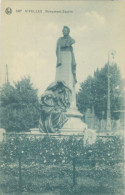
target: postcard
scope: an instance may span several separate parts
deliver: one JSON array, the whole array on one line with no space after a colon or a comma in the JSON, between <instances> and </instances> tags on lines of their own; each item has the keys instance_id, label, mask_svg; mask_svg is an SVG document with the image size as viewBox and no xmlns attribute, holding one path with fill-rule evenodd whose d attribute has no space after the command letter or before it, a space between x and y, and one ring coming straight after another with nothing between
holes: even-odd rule
<instances>
[{"instance_id":1,"label":"postcard","mask_svg":"<svg viewBox=\"0 0 125 195\"><path fill-rule=\"evenodd\" d=\"M1 44L0 91L0 151L1 155L0 166L0 194L19 195L33 195L37 194L44 195L67 195L71 194L88 195L124 195L124 149L125 89L125 20L125 1L112 1L108 0L94 1L73 1L69 0L57 1L52 0L46 1L24 0L26 1L7 0L3 0L1 4Z\"/></svg>"}]
</instances>

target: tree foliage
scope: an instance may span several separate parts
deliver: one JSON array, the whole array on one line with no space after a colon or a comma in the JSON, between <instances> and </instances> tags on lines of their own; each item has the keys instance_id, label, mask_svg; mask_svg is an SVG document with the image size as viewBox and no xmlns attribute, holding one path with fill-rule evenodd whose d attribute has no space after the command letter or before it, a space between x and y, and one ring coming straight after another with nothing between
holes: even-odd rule
<instances>
[{"instance_id":1,"label":"tree foliage","mask_svg":"<svg viewBox=\"0 0 125 195\"><path fill-rule=\"evenodd\" d=\"M6 129L8 131L16 131L14 132L21 131L27 131L31 128L37 127L38 126L39 114L39 104L37 94L37 89L34 89L29 77L28 78L24 78L20 81L16 82L14 82L14 86L13 86L9 83L4 84L1 89L0 92L0 113L1 123L1 127Z\"/></svg>"},{"instance_id":2,"label":"tree foliage","mask_svg":"<svg viewBox=\"0 0 125 195\"><path fill-rule=\"evenodd\" d=\"M77 103L79 110L81 113L85 113L85 112L88 108L92 109L92 107L94 107L95 113L98 118L101 119L102 117L102 113L104 113L104 115L103 117L106 118L107 112L107 104L108 84L108 65L106 64L101 70L97 69L94 73L94 76L92 77L89 76L85 81L81 83L80 89L77 95ZM120 109L121 103L122 103L123 95L123 81L121 78L120 71L115 63L114 65L110 66L109 67L110 87L110 93L111 111L111 115L112 119L118 119L119 117L119 113L115 111L121 110Z\"/></svg>"}]
</instances>

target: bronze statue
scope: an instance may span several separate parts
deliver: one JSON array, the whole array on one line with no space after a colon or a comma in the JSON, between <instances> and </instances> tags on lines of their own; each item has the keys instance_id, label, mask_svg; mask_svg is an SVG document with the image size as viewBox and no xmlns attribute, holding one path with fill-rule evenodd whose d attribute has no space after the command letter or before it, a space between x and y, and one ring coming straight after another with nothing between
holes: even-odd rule
<instances>
[{"instance_id":1,"label":"bronze statue","mask_svg":"<svg viewBox=\"0 0 125 195\"><path fill-rule=\"evenodd\" d=\"M57 60L57 64L56 66L58 70L60 65L61 67L62 65L62 60L63 56L61 55L62 51L70 51L71 55L71 69L73 76L73 84L76 84L77 80L76 79L76 64L74 55L73 51L73 47L72 46L75 42L75 40L69 36L70 31L69 27L65 26L64 26L62 31L63 33L63 37L60 37L57 42L56 52ZM63 71L66 73L66 70Z\"/></svg>"},{"instance_id":2,"label":"bronze statue","mask_svg":"<svg viewBox=\"0 0 125 195\"><path fill-rule=\"evenodd\" d=\"M41 96L41 100L40 105L41 114L39 126L40 131L48 133L51 132L57 132L64 124L68 119L67 120L66 112L67 108L71 107L70 106L70 103L71 91L66 85L64 82L55 82L51 84L50 85L46 90L45 93Z\"/></svg>"}]
</instances>

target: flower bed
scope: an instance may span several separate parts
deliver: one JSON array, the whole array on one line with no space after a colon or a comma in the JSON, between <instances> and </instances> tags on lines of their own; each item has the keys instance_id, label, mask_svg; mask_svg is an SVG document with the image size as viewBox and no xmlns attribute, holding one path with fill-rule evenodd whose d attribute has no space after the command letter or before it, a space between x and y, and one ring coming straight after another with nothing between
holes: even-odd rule
<instances>
[{"instance_id":1,"label":"flower bed","mask_svg":"<svg viewBox=\"0 0 125 195\"><path fill-rule=\"evenodd\" d=\"M33 160L41 163L42 164L50 164L71 163L69 162L73 159L72 158L76 157L78 165L82 163L87 164L96 164L94 163L103 164L112 164L116 163L121 162L123 161L124 151L124 141L123 137L113 136L115 137L97 139L96 143L92 145L90 145L84 146L83 139L84 138L78 139L74 136L70 136L69 139L58 139L48 136L43 137L45 138L34 139L30 139L24 136L19 136L21 137L11 137L8 141L8 142L3 144L1 149L4 162L15 162L21 155L23 162L29 163Z\"/></svg>"},{"instance_id":2,"label":"flower bed","mask_svg":"<svg viewBox=\"0 0 125 195\"><path fill-rule=\"evenodd\" d=\"M100 195L104 193L109 195L112 194L123 194L124 187L123 180L123 164L124 141L123 137L113 137L101 138L97 139L96 144L84 146L83 138L77 139L76 137L72 136L67 139L58 139L47 136L41 139L30 139L21 135L20 137L11 137L7 143L2 143L1 148L2 158L0 162L1 171L0 174L3 176L0 185L3 191L11 193L15 191L18 193L20 189L19 186L20 179L19 176L19 162L21 162L22 186L22 190L28 192L36 192L34 193L40 192L44 193L49 191L59 194L81 194L84 190L85 195L89 195L93 193ZM77 185L72 188L73 182L73 161L74 157L76 164L76 181Z\"/></svg>"}]
</instances>

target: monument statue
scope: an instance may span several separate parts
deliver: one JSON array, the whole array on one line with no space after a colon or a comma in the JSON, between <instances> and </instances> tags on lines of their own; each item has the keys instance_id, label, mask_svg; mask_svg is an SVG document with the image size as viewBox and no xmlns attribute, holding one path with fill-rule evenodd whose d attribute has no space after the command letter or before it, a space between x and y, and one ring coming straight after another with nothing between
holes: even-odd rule
<instances>
[{"instance_id":1,"label":"monument statue","mask_svg":"<svg viewBox=\"0 0 125 195\"><path fill-rule=\"evenodd\" d=\"M66 111L70 106L71 90L67 87L65 83L61 81L60 82L58 81L59 82L54 82L49 86L41 97L40 107L41 113L40 121L39 125L40 131L48 133L50 132L52 133L57 132L62 128L64 124L68 119L66 115Z\"/></svg>"},{"instance_id":2,"label":"monument statue","mask_svg":"<svg viewBox=\"0 0 125 195\"><path fill-rule=\"evenodd\" d=\"M60 37L57 42L56 54L57 56L56 74L56 80L60 80L65 81L66 84L72 89L73 87L76 83L77 82L76 77L76 64L72 46L75 42L76 41L69 36L70 31L69 27L65 26L64 26L62 31L63 33L63 37Z\"/></svg>"},{"instance_id":3,"label":"monument statue","mask_svg":"<svg viewBox=\"0 0 125 195\"><path fill-rule=\"evenodd\" d=\"M76 65L75 58L72 45L75 43L75 40L69 36L70 31L69 27L65 26L64 26L62 31L63 33L63 37L61 37L57 40L56 53L57 58L56 71L55 82L50 85L46 90L44 94L41 97L41 104L40 111L41 109L40 127L40 131L45 132L57 132L65 130L67 131L70 130L70 133L73 129L78 132L79 131L83 132L83 129L86 129L86 124L84 124L81 120L82 115L78 110L76 106L76 101L75 84L77 83L76 74Z\"/></svg>"},{"instance_id":4,"label":"monument statue","mask_svg":"<svg viewBox=\"0 0 125 195\"><path fill-rule=\"evenodd\" d=\"M55 80L57 81L61 81L65 82L66 85L71 89L72 93L71 107L74 108L72 107L76 108L76 101L75 84L77 83L76 74L76 65L75 58L73 50L73 46L72 46L75 42L75 40L74 39L70 37L69 32L70 34L70 30L69 27L65 26L64 26L62 31L63 35L63 37L60 37L57 41L56 54L57 58L56 71L56 75Z\"/></svg>"}]
</instances>

